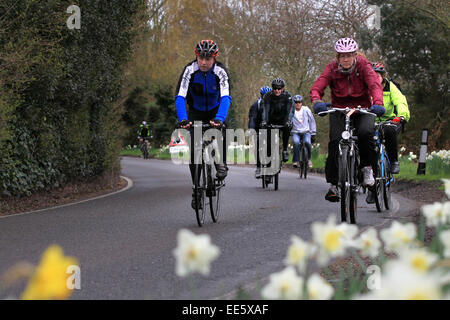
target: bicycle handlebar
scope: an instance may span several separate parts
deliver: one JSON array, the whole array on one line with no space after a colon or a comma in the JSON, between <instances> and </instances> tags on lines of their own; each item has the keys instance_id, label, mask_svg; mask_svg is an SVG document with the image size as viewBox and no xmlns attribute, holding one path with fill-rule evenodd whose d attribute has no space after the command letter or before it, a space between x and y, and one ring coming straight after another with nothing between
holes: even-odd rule
<instances>
[{"instance_id":1,"label":"bicycle handlebar","mask_svg":"<svg viewBox=\"0 0 450 320\"><path fill-rule=\"evenodd\" d=\"M186 129L192 128L196 128L200 127L204 129L208 129L212 128L217 129L223 129L227 126L223 123L219 126L214 126L209 123L203 123L199 124L197 123L196 125L195 121ZM178 123L175 128L178 129L182 128L180 127Z\"/></svg>"},{"instance_id":2,"label":"bicycle handlebar","mask_svg":"<svg viewBox=\"0 0 450 320\"><path fill-rule=\"evenodd\" d=\"M328 108L328 110L326 111L319 112L318 115L324 115L330 113L339 112L344 113L347 115L350 111L354 110L356 110L352 112L358 112L360 113L372 115L376 117L377 115L374 113L367 111L366 108L361 108L363 107L359 106L356 108Z\"/></svg>"}]
</instances>

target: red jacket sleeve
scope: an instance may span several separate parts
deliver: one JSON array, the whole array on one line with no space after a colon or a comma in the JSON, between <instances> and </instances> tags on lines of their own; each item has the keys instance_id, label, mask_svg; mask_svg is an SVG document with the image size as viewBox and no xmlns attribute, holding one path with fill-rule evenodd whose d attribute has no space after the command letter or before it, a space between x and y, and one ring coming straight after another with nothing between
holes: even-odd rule
<instances>
[{"instance_id":1,"label":"red jacket sleeve","mask_svg":"<svg viewBox=\"0 0 450 320\"><path fill-rule=\"evenodd\" d=\"M310 91L310 98L312 103L316 100L321 100L324 95L324 92L326 88L330 85L331 79L332 70L331 65L333 64L328 64L322 73L316 81Z\"/></svg>"},{"instance_id":2,"label":"red jacket sleeve","mask_svg":"<svg viewBox=\"0 0 450 320\"><path fill-rule=\"evenodd\" d=\"M364 79L368 87L368 92L370 97L372 97L372 105L379 105L383 106L383 89L379 81L378 77L376 73L372 68L370 62L366 61L363 65L362 71Z\"/></svg>"}]
</instances>

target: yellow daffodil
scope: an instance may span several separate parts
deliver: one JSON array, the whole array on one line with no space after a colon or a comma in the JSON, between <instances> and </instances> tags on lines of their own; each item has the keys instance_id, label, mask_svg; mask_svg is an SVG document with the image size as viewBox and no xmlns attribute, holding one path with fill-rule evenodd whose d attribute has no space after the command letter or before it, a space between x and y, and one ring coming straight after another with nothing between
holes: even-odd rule
<instances>
[{"instance_id":1,"label":"yellow daffodil","mask_svg":"<svg viewBox=\"0 0 450 320\"><path fill-rule=\"evenodd\" d=\"M68 288L67 281L70 275L67 271L69 266L74 265L78 265L78 261L72 257L64 256L63 250L58 245L51 245L43 254L40 262L22 295L22 299L27 300L39 300L62 299L67 299L72 294L72 290Z\"/></svg>"}]
</instances>

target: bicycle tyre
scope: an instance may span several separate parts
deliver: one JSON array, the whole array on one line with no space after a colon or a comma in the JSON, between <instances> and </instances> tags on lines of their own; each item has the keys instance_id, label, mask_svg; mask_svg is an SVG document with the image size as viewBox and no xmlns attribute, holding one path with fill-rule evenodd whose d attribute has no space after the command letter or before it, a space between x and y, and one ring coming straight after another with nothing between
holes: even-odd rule
<instances>
[{"instance_id":1,"label":"bicycle tyre","mask_svg":"<svg viewBox=\"0 0 450 320\"><path fill-rule=\"evenodd\" d=\"M212 165L207 165L208 169L208 184L207 186L209 194L208 199L209 197L209 202L210 212L212 220L214 223L218 222L219 217L220 205L220 192L221 188L216 188L216 181L217 183L216 174L217 172L214 164Z\"/></svg>"},{"instance_id":2,"label":"bicycle tyre","mask_svg":"<svg viewBox=\"0 0 450 320\"><path fill-rule=\"evenodd\" d=\"M274 190L278 190L279 184L279 173L278 173L274 175Z\"/></svg>"},{"instance_id":3,"label":"bicycle tyre","mask_svg":"<svg viewBox=\"0 0 450 320\"><path fill-rule=\"evenodd\" d=\"M200 198L200 202L196 201L195 209L197 222L199 227L202 227L205 219L205 188L206 184L205 169L205 165L203 164L201 165L196 165L194 173L195 175L195 185L194 192L197 200ZM201 202L201 206L199 205ZM200 170L200 172L197 171Z\"/></svg>"},{"instance_id":4,"label":"bicycle tyre","mask_svg":"<svg viewBox=\"0 0 450 320\"><path fill-rule=\"evenodd\" d=\"M348 159L348 173L349 171L348 177L350 182L349 189L349 209L350 223L352 224L356 224L357 216L357 202L358 196L357 189L358 183L357 174L357 170L358 170L354 156L350 156Z\"/></svg>"},{"instance_id":5,"label":"bicycle tyre","mask_svg":"<svg viewBox=\"0 0 450 320\"><path fill-rule=\"evenodd\" d=\"M347 165L348 155L348 146L341 146L342 154L338 159L339 181L340 194L341 214L341 222L347 222L347 218L349 214L350 195L349 184L348 185L349 180L348 163Z\"/></svg>"},{"instance_id":6,"label":"bicycle tyre","mask_svg":"<svg viewBox=\"0 0 450 320\"><path fill-rule=\"evenodd\" d=\"M385 209L389 211L392 207L391 190L391 186L393 181L393 177L390 171L390 167L388 161L385 156L384 162L385 170L385 179L383 182L383 193Z\"/></svg>"},{"instance_id":7,"label":"bicycle tyre","mask_svg":"<svg viewBox=\"0 0 450 320\"><path fill-rule=\"evenodd\" d=\"M302 159L301 168L302 166L303 176L305 180L307 177L308 163L307 156L307 152L306 147L307 146L303 145L302 150Z\"/></svg>"},{"instance_id":8,"label":"bicycle tyre","mask_svg":"<svg viewBox=\"0 0 450 320\"><path fill-rule=\"evenodd\" d=\"M377 211L380 212L382 211L383 201L383 196L384 190L383 186L384 182L385 181L383 176L384 176L382 168L382 167L379 160L377 166L377 175L375 180L375 184L373 190L370 191L374 193L375 203Z\"/></svg>"},{"instance_id":9,"label":"bicycle tyre","mask_svg":"<svg viewBox=\"0 0 450 320\"><path fill-rule=\"evenodd\" d=\"M144 151L144 159L148 159L149 157L149 153L148 148L145 144Z\"/></svg>"}]
</instances>

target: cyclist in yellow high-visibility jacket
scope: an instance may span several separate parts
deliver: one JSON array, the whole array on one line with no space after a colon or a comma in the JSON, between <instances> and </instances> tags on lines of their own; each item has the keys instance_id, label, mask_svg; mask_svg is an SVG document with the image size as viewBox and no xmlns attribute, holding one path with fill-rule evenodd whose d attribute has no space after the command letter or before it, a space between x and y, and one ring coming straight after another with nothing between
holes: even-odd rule
<instances>
[{"instance_id":1,"label":"cyclist in yellow high-visibility jacket","mask_svg":"<svg viewBox=\"0 0 450 320\"><path fill-rule=\"evenodd\" d=\"M387 73L384 65L378 62L376 63L372 63L372 68L377 74L380 82L383 87L383 103L386 110L385 114L381 118L377 118L376 122L391 120L397 125L396 127L390 126L384 126L385 147L391 166L391 173L396 174L400 173L400 168L398 158L398 143L397 138L398 134L404 127L411 117L406 98L395 84L387 78ZM365 202L372 203L376 202L370 191Z\"/></svg>"}]
</instances>

